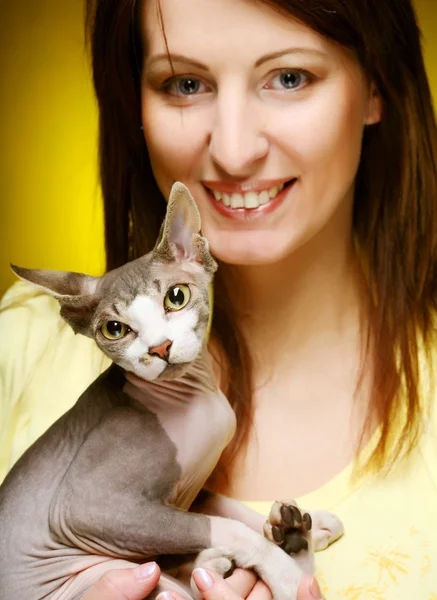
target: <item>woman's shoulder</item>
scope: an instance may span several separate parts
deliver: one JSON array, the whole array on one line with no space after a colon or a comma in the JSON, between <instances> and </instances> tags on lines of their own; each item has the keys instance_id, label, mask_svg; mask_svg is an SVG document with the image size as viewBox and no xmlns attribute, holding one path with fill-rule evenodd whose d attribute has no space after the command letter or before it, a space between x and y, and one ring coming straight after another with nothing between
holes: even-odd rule
<instances>
[{"instance_id":1,"label":"woman's shoulder","mask_svg":"<svg viewBox=\"0 0 437 600\"><path fill-rule=\"evenodd\" d=\"M62 348L66 348L74 354L80 353L84 360L95 356L99 364L103 356L93 340L76 335L60 316L59 304L56 299L35 286L24 282L17 282L7 290L0 303L0 326L3 342L0 346L0 366L2 370L2 379L4 380L5 368L12 370L15 378L23 382L23 375L55 346L57 355L63 354ZM68 367L70 360L64 365Z\"/></svg>"},{"instance_id":2,"label":"woman's shoulder","mask_svg":"<svg viewBox=\"0 0 437 600\"><path fill-rule=\"evenodd\" d=\"M4 319L4 315L18 314L13 311L27 311L30 317L31 312L35 316L50 315L48 314L56 315L56 309L57 303L55 299L37 287L26 282L18 281L9 288L5 293L0 302L0 318Z\"/></svg>"},{"instance_id":3,"label":"woman's shoulder","mask_svg":"<svg viewBox=\"0 0 437 600\"><path fill-rule=\"evenodd\" d=\"M0 303L0 326L3 342L0 346L0 366L4 392L5 379L9 369L17 383L21 380L24 373L44 351L47 344L53 335L61 330L61 320L55 299L35 287L23 282L17 282L7 290Z\"/></svg>"},{"instance_id":4,"label":"woman's shoulder","mask_svg":"<svg viewBox=\"0 0 437 600\"><path fill-rule=\"evenodd\" d=\"M40 289L28 283L19 281L12 285L5 293L0 302L0 318L2 327L13 329L17 335L22 331L26 330L28 326L37 327L44 322L43 333L49 334L49 330L46 326L52 327L60 320L58 303L54 298Z\"/></svg>"},{"instance_id":5,"label":"woman's shoulder","mask_svg":"<svg viewBox=\"0 0 437 600\"><path fill-rule=\"evenodd\" d=\"M26 283L18 282L7 291L0 303L0 329L2 336L0 347L0 438L2 442L0 450L0 480L17 458L58 418L73 405L80 395L97 376L109 365L110 361L99 349L92 339L75 334L59 315L59 305L53 297Z\"/></svg>"}]
</instances>

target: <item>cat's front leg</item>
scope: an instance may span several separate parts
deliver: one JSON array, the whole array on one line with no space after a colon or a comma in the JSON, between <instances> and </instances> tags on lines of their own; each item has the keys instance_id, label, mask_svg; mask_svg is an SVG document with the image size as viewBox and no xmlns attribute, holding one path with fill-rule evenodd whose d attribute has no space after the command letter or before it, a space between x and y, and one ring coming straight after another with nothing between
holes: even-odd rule
<instances>
[{"instance_id":1,"label":"cat's front leg","mask_svg":"<svg viewBox=\"0 0 437 600\"><path fill-rule=\"evenodd\" d=\"M258 533L262 531L266 538L278 546L293 558L305 573L312 573L314 569L314 553L326 548L344 534L344 527L339 518L331 512L323 511L305 511L300 509L294 500L277 501L272 506L267 519L262 515L244 505L236 500L203 490L198 496L192 510L218 516L228 517L241 521ZM224 572L230 565L230 560L224 561L219 551L216 557L213 552L209 551L203 555L211 568Z\"/></svg>"},{"instance_id":2,"label":"cat's front leg","mask_svg":"<svg viewBox=\"0 0 437 600\"><path fill-rule=\"evenodd\" d=\"M294 600L303 572L298 564L280 548L241 522L231 519L192 513L170 507L158 502L126 496L123 502L119 501L117 512L94 502L75 502L67 507L64 499L63 506L67 509L68 527L62 534L67 536L68 544L92 553L100 553L137 561L162 555L199 554L196 565L215 569L219 574L224 574L234 562L238 567L252 569L264 580L271 589L276 600Z\"/></svg>"},{"instance_id":3,"label":"cat's front leg","mask_svg":"<svg viewBox=\"0 0 437 600\"><path fill-rule=\"evenodd\" d=\"M260 577L269 585L276 599L285 598L291 600L296 597L298 584L304 572L311 572L313 568L313 554L311 544L302 552L302 548L296 549L300 556L293 556L292 562L267 549L258 546L255 536L250 544L241 543L231 547L227 545L216 545L221 533L218 528L216 539L212 531L212 539L214 547L202 552L195 562L195 567L211 568L223 576L237 566L255 570ZM203 512L210 515L232 518L243 524L252 531L259 533L264 532L266 538L273 541L266 531L266 520L264 516L249 508L236 500L217 494L202 490L191 509L197 512ZM281 545L277 544L278 549L282 550ZM192 586L195 591L195 585L192 580ZM282 575L277 573L282 570ZM197 598L202 594L197 593Z\"/></svg>"},{"instance_id":4,"label":"cat's front leg","mask_svg":"<svg viewBox=\"0 0 437 600\"><path fill-rule=\"evenodd\" d=\"M314 546L312 538L312 520L310 514L304 511L300 511L293 500L286 504L279 502L274 503L267 519L262 515L236 500L203 490L198 496L192 509L197 512L203 512L207 514L231 518L242 522L255 531L264 535L268 540L277 545L294 559L305 573L314 573ZM210 567L218 571L231 573L236 564L229 565L229 561L220 557L214 558L210 551L208 560Z\"/></svg>"},{"instance_id":5,"label":"cat's front leg","mask_svg":"<svg viewBox=\"0 0 437 600\"><path fill-rule=\"evenodd\" d=\"M276 526L282 528L282 532L293 530L301 530L304 537L308 540L310 530L313 550L317 552L325 549L344 534L344 527L341 521L334 513L321 510L307 511L299 508L294 499L274 502L266 521L265 516L249 508L237 500L203 489L198 495L191 509L194 512L199 512L213 516L227 517L241 521L255 531L264 533L267 538L275 543L279 543L272 533L272 528ZM283 513L286 519L289 511L284 511L284 507L290 507L293 515L295 507L298 511L297 519L284 520ZM278 531L281 547L283 539Z\"/></svg>"},{"instance_id":6,"label":"cat's front leg","mask_svg":"<svg viewBox=\"0 0 437 600\"><path fill-rule=\"evenodd\" d=\"M258 533L262 533L264 524L266 519L263 515L249 508L237 500L203 489L198 495L190 510L194 512L198 512L213 516L218 516L225 517L240 521Z\"/></svg>"},{"instance_id":7,"label":"cat's front leg","mask_svg":"<svg viewBox=\"0 0 437 600\"><path fill-rule=\"evenodd\" d=\"M322 516L315 519L306 511L301 511L293 500L274 503L267 519L261 514L249 508L236 500L203 490L198 496L192 510L206 514L227 517L241 521L253 530L263 534L269 540L277 545L298 562L304 572L313 574L314 568L314 559L313 552L323 548L321 543L325 543L325 548L342 534L342 525L338 518L331 513L320 511L314 514ZM329 524L332 530L327 530Z\"/></svg>"},{"instance_id":8,"label":"cat's front leg","mask_svg":"<svg viewBox=\"0 0 437 600\"><path fill-rule=\"evenodd\" d=\"M276 600L294 600L303 573L298 564L278 547L242 523L231 519L187 512L170 507L161 503L137 498L132 503L127 495L123 504L120 500L116 511L100 506L93 509L93 503L75 503L68 507L68 535L69 543L90 552L107 553L132 560L140 560L165 554L200 553L196 565L213 568L222 575L235 560L236 566L255 570L271 589Z\"/></svg>"},{"instance_id":9,"label":"cat's front leg","mask_svg":"<svg viewBox=\"0 0 437 600\"><path fill-rule=\"evenodd\" d=\"M214 517L186 512L157 503L146 502L142 505L121 507L117 518L110 519L107 512L101 510L97 512L82 509L78 506L69 513L70 520L69 531L70 541L91 551L109 552L132 560L165 554L200 553L195 565L214 568L219 574L225 573L233 563L242 568L253 569L270 587L276 600L293 600L296 596L297 588L303 574L298 564L279 548L241 522L219 517Z\"/></svg>"},{"instance_id":10,"label":"cat's front leg","mask_svg":"<svg viewBox=\"0 0 437 600\"><path fill-rule=\"evenodd\" d=\"M298 586L305 573L299 564L279 547L268 540L239 521L218 517L211 517L211 548L200 553L193 566L213 569L221 575L224 575L235 566L255 571L271 590L275 600L292 600L296 598ZM192 581L193 590L198 591L193 581ZM201 596L197 591L196 597Z\"/></svg>"}]
</instances>

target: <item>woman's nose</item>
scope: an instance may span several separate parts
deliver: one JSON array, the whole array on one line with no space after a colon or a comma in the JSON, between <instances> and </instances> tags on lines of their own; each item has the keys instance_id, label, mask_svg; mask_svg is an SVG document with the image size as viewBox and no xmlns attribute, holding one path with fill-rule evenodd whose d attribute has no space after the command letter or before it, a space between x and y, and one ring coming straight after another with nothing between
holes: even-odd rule
<instances>
[{"instance_id":1,"label":"woman's nose","mask_svg":"<svg viewBox=\"0 0 437 600\"><path fill-rule=\"evenodd\" d=\"M268 154L269 142L262 129L260 115L249 103L242 98L234 98L222 99L218 98L215 118L210 135L209 146L210 155L215 164L226 173L235 177L245 177L250 176L259 163Z\"/></svg>"}]
</instances>

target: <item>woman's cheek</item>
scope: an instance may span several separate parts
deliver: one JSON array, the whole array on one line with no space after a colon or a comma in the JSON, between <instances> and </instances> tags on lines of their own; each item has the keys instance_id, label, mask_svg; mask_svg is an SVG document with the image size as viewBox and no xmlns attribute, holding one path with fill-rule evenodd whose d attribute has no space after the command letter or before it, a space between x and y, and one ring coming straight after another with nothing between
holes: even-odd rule
<instances>
[{"instance_id":1,"label":"woman's cheek","mask_svg":"<svg viewBox=\"0 0 437 600\"><path fill-rule=\"evenodd\" d=\"M171 174L175 179L177 174L181 178L190 174L194 166L198 163L200 155L205 149L207 144L208 111L201 107L193 106L175 106L151 100L143 101L142 114L144 135L152 165Z\"/></svg>"}]
</instances>

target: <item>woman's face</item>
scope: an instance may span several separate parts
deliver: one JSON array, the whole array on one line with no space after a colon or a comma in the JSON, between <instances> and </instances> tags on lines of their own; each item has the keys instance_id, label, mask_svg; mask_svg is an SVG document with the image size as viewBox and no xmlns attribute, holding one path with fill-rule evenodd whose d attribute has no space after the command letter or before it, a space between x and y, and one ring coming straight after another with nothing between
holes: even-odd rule
<instances>
[{"instance_id":1,"label":"woman's face","mask_svg":"<svg viewBox=\"0 0 437 600\"><path fill-rule=\"evenodd\" d=\"M167 46L160 23L157 0L145 0L141 17L145 48L142 88L142 117L145 138L157 183L166 198L174 181L181 181L189 187L199 207L203 230L216 257L231 264L268 264L284 259L301 246L323 236L323 231L334 231L334 240L351 235L351 212L354 180L359 162L363 127L379 120L379 99L371 90L356 60L347 52L303 25L253 0L160 0Z\"/></svg>"}]
</instances>

